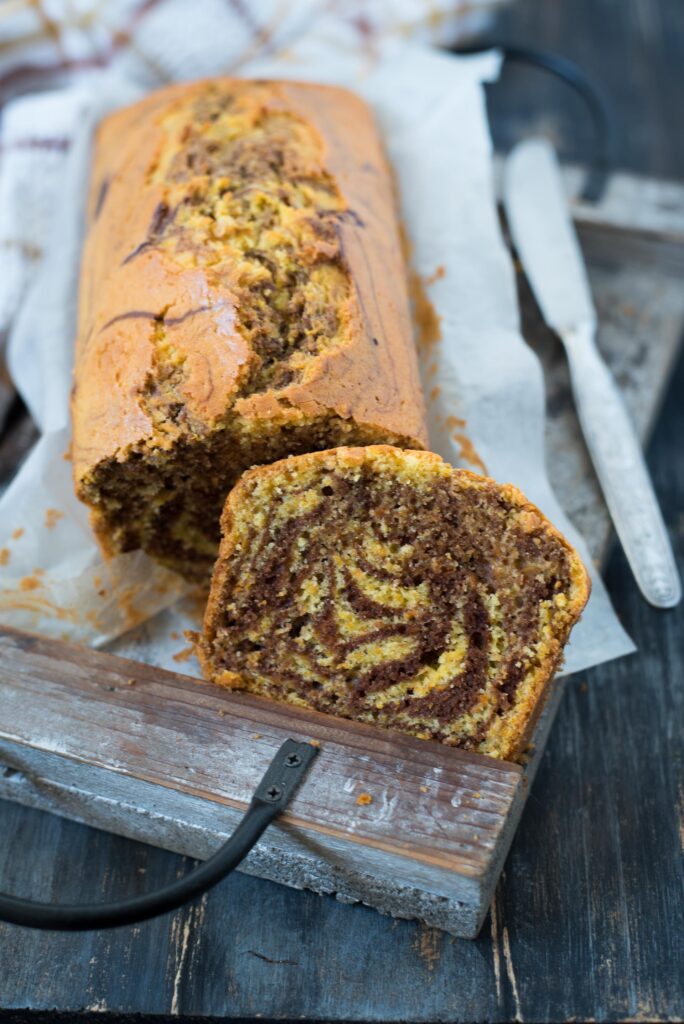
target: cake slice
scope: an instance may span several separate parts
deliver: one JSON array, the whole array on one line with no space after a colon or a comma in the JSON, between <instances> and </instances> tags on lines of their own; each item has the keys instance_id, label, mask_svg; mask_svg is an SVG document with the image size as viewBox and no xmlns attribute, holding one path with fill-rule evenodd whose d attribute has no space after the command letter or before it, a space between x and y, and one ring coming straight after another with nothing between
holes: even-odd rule
<instances>
[{"instance_id":1,"label":"cake slice","mask_svg":"<svg viewBox=\"0 0 684 1024\"><path fill-rule=\"evenodd\" d=\"M506 759L522 752L549 683L560 664L565 643L588 598L590 586L586 569L569 543L516 488L449 466L434 454L378 445L342 448L294 457L246 473L229 495L222 517L223 537L198 648L203 671L215 683Z\"/></svg>"}]
</instances>

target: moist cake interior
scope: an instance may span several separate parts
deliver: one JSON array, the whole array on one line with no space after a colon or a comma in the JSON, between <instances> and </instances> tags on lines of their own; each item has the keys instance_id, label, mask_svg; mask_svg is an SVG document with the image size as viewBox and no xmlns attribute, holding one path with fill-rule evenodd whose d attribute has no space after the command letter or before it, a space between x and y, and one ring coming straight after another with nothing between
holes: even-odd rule
<instances>
[{"instance_id":1,"label":"moist cake interior","mask_svg":"<svg viewBox=\"0 0 684 1024\"><path fill-rule=\"evenodd\" d=\"M218 564L201 652L210 679L318 710L396 728L417 736L505 757L520 737L520 727L560 659L565 641L586 597L586 576L574 552L537 511L485 478L453 470L434 457L411 453L370 454L351 465L334 459L301 467L302 459L280 463L275 472L250 473L233 493L225 514L226 540Z\"/></svg>"},{"instance_id":2,"label":"moist cake interior","mask_svg":"<svg viewBox=\"0 0 684 1024\"><path fill-rule=\"evenodd\" d=\"M286 454L297 454L326 449L335 444L371 444L381 440L395 440L392 435L333 415L319 417L301 424L274 423L267 420L248 422L235 415L227 415L222 423L200 435L179 435L170 449L147 449L129 450L124 459L106 458L81 484L81 494L106 521L108 537L117 551L143 549L157 560L190 580L207 583L215 561L220 537L220 517L227 493L247 466L271 463Z\"/></svg>"}]
</instances>

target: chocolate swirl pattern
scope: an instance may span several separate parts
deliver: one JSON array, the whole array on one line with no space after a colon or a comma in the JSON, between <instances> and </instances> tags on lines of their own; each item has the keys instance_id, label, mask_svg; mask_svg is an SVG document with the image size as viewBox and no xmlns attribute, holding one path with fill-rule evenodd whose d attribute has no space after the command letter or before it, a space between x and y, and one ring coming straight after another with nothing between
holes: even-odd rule
<instances>
[{"instance_id":1,"label":"chocolate swirl pattern","mask_svg":"<svg viewBox=\"0 0 684 1024\"><path fill-rule=\"evenodd\" d=\"M526 730L588 594L587 576L576 554L539 512L514 489L447 466L437 456L381 446L305 455L248 473L229 498L224 515L224 537L199 649L205 673L215 681L338 715L399 729L418 736L507 758L520 749Z\"/></svg>"}]
</instances>

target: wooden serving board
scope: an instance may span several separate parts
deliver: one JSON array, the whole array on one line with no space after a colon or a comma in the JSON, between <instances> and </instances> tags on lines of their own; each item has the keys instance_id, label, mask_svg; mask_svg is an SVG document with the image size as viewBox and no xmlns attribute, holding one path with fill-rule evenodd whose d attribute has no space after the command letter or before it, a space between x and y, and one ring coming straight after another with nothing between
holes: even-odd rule
<instances>
[{"instance_id":1,"label":"wooden serving board","mask_svg":"<svg viewBox=\"0 0 684 1024\"><path fill-rule=\"evenodd\" d=\"M242 866L244 870L289 885L329 893L346 902L362 902L394 916L414 918L462 937L475 937L484 918L562 694L562 680L557 680L536 729L530 761L524 768L238 693L230 693L130 659L0 628L0 795L201 859L209 855L232 830L277 748L287 736L320 743L321 753L287 813L270 828ZM648 436L677 349L684 313L681 271L684 264L684 188L617 176L600 207L576 210L602 326L600 342L623 391L642 438ZM547 379L549 468L558 496L587 539L597 562L606 554L610 523L576 422L561 347L543 325L521 279L524 334L542 358Z\"/></svg>"},{"instance_id":2,"label":"wooden serving board","mask_svg":"<svg viewBox=\"0 0 684 1024\"><path fill-rule=\"evenodd\" d=\"M233 693L149 666L96 651L7 630L0 635L0 686L4 698L0 759L21 775L6 774L4 791L33 804L57 806L61 813L193 856L205 857L233 830L271 758L286 738L314 741L322 749L292 805L245 861L244 869L272 879L336 894L341 900L370 902L384 912L404 916L407 894L411 905L436 926L475 933L488 907L485 894L495 883L523 802L524 781L521 767L293 707L245 694ZM367 794L373 802L358 804L360 794Z\"/></svg>"}]
</instances>

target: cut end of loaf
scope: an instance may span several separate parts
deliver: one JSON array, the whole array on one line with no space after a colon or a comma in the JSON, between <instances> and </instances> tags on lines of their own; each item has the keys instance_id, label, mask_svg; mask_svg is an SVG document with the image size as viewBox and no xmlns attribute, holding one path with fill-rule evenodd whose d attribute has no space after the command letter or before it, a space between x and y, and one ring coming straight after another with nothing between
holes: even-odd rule
<instances>
[{"instance_id":1,"label":"cut end of loaf","mask_svg":"<svg viewBox=\"0 0 684 1024\"><path fill-rule=\"evenodd\" d=\"M382 446L344 448L297 457L247 473L229 497L223 517L223 539L199 649L204 672L214 682L501 758L512 758L521 752L568 638L589 594L588 576L576 553L554 527L514 488L450 467L435 455Z\"/></svg>"},{"instance_id":2,"label":"cut end of loaf","mask_svg":"<svg viewBox=\"0 0 684 1024\"><path fill-rule=\"evenodd\" d=\"M307 418L301 415L295 422L276 420L243 421L239 416L227 417L226 422L204 436L179 438L169 447L143 446L103 461L81 479L78 495L91 506L93 526L108 553L143 549L154 559L193 582L208 582L218 552L221 514L227 495L246 467L270 463L288 453L303 453L343 442L362 445L391 440L404 444L406 439L388 437L388 432L331 415Z\"/></svg>"}]
</instances>

